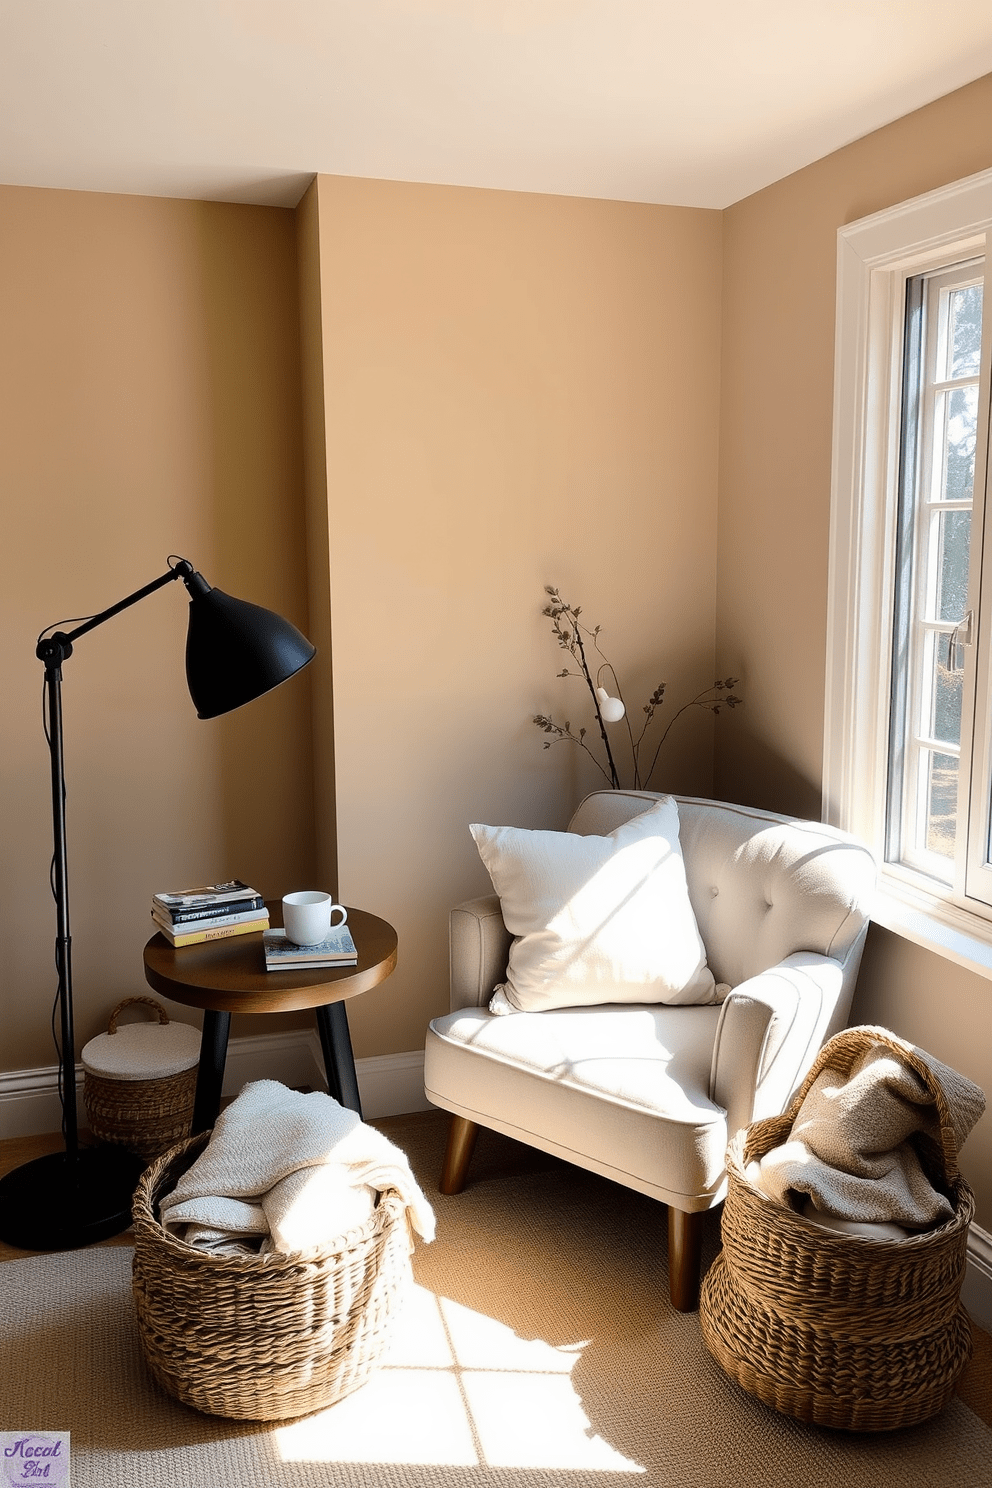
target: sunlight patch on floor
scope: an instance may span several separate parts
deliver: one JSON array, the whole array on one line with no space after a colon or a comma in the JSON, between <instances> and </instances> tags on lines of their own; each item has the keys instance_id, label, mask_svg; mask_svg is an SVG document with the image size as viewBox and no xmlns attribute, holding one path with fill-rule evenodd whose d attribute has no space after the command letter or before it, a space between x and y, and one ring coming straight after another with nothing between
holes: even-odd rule
<instances>
[{"instance_id":1,"label":"sunlight patch on floor","mask_svg":"<svg viewBox=\"0 0 992 1488\"><path fill-rule=\"evenodd\" d=\"M452 1373L440 1370L414 1370L381 1368L362 1389L324 1411L276 1430L273 1436L282 1461L381 1463L448 1466L474 1466L480 1463L473 1435L467 1419L458 1382Z\"/></svg>"},{"instance_id":2,"label":"sunlight patch on floor","mask_svg":"<svg viewBox=\"0 0 992 1488\"><path fill-rule=\"evenodd\" d=\"M556 1346L538 1338L521 1337L503 1323L417 1286L406 1301L388 1357L364 1387L327 1410L274 1430L273 1441L283 1461L389 1463L418 1465L553 1468L638 1474L645 1470L593 1433L570 1377L585 1342Z\"/></svg>"},{"instance_id":3,"label":"sunlight patch on floor","mask_svg":"<svg viewBox=\"0 0 992 1488\"><path fill-rule=\"evenodd\" d=\"M609 1443L591 1433L589 1421L567 1376L471 1371L462 1375L467 1407L479 1441L483 1462L492 1467L580 1469L638 1473L645 1470L613 1449Z\"/></svg>"}]
</instances>

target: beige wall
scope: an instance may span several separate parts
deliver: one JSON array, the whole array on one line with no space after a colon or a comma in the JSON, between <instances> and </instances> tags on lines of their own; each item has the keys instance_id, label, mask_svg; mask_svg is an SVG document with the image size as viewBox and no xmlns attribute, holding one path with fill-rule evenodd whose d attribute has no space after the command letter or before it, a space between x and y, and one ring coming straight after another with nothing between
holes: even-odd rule
<instances>
[{"instance_id":1,"label":"beige wall","mask_svg":"<svg viewBox=\"0 0 992 1488\"><path fill-rule=\"evenodd\" d=\"M334 710L331 632L328 524L328 479L323 372L324 355L321 304L321 274L317 183L315 178L296 210L301 348L303 453L310 636L323 640L309 669L311 702L316 882L334 885L337 881L337 831L334 756Z\"/></svg>"},{"instance_id":2,"label":"beige wall","mask_svg":"<svg viewBox=\"0 0 992 1488\"><path fill-rule=\"evenodd\" d=\"M718 653L720 667L741 672L748 705L718 734L717 794L770 808L820 816L831 445L836 231L843 224L992 165L992 76L888 126L737 204L724 213L724 339L719 526ZM955 1065L992 1093L992 988L988 982L873 927L854 1010L856 1021L879 1021ZM992 1230L992 1116L986 1116L969 1141L962 1164L979 1197L979 1223Z\"/></svg>"},{"instance_id":3,"label":"beige wall","mask_svg":"<svg viewBox=\"0 0 992 1488\"><path fill-rule=\"evenodd\" d=\"M712 212L321 176L318 189L340 894L390 920L399 929L400 967L385 985L348 1006L358 1056L421 1048L427 1020L447 1005L447 912L452 903L490 887L468 832L469 821L563 827L576 799L596 782L564 745L547 752L530 719L539 710L587 723L578 684L555 680L563 662L542 612L544 584L555 583L605 629L604 645L638 703L665 677L675 698L713 680L721 216ZM658 783L687 790L710 789L712 716L698 712L674 738Z\"/></svg>"},{"instance_id":4,"label":"beige wall","mask_svg":"<svg viewBox=\"0 0 992 1488\"><path fill-rule=\"evenodd\" d=\"M4 706L0 719L4 814L0 868L3 926L2 1069L48 1066L55 1062L48 1022L54 991L54 908L47 888L52 838L48 759L41 726L42 667L33 654L37 634L50 623L99 611L164 572L170 553L188 556L213 584L307 622L301 465L294 216L274 209L0 187L0 280L4 302L0 343L0 490L4 501L1 587ZM304 676L225 719L200 723L192 710L184 680L185 591L171 585L81 640L64 669L67 794L77 1045L101 1029L116 999L145 989L140 962L153 890L237 873L272 895L309 879L313 872L308 683Z\"/></svg>"}]
</instances>

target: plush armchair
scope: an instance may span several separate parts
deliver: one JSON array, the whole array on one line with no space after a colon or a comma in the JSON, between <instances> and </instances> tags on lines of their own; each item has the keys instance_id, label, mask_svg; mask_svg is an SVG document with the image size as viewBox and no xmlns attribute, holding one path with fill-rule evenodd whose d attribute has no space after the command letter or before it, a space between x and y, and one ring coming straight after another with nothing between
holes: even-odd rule
<instances>
[{"instance_id":1,"label":"plush armchair","mask_svg":"<svg viewBox=\"0 0 992 1488\"><path fill-rule=\"evenodd\" d=\"M451 1012L431 1022L425 1052L425 1089L429 1101L453 1114L440 1189L455 1194L464 1186L478 1126L484 1125L656 1198L667 1205L671 1302L680 1310L692 1310L698 1298L702 1214L720 1203L726 1192L725 1153L731 1136L751 1121L783 1112L824 1042L846 1024L866 933L876 869L869 851L856 840L829 826L724 803L677 796L679 832L689 898L711 971L732 989L718 1004L612 1003L496 1016L487 1009L494 987L504 980L511 942L496 895L475 899L454 908L450 917ZM571 834L606 836L659 801L656 793L601 791L584 799L569 825Z\"/></svg>"}]
</instances>

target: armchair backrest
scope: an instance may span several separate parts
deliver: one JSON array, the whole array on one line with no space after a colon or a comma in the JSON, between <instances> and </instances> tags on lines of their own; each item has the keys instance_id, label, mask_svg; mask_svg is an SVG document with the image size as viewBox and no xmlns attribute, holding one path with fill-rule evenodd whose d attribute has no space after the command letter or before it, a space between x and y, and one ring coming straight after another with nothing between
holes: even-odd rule
<instances>
[{"instance_id":1,"label":"armchair backrest","mask_svg":"<svg viewBox=\"0 0 992 1488\"><path fill-rule=\"evenodd\" d=\"M681 843L690 898L710 966L717 980L735 986L803 950L835 958L845 966L852 955L859 958L867 927L876 866L869 850L849 835L827 825L727 803L677 796ZM567 830L585 835L604 835L649 807L659 793L609 790L590 794L578 807Z\"/></svg>"}]
</instances>

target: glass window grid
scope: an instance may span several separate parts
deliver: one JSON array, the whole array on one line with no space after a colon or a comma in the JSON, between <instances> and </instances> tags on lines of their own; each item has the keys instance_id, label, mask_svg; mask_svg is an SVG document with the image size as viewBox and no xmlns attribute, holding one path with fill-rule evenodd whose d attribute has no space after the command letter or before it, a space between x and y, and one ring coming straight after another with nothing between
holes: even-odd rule
<instances>
[{"instance_id":1,"label":"glass window grid","mask_svg":"<svg viewBox=\"0 0 992 1488\"><path fill-rule=\"evenodd\" d=\"M978 367L954 373L954 313L962 303L955 296L982 283L981 264L974 261L955 269L922 275L908 281L906 300L900 498L888 800L887 859L949 886L954 884L961 741L939 737L936 722L939 685L960 687L960 672L947 673L951 636L967 610L949 616L942 600L947 516L955 512L971 513L974 495L947 497L949 427L954 394L973 389L977 405Z\"/></svg>"}]
</instances>

